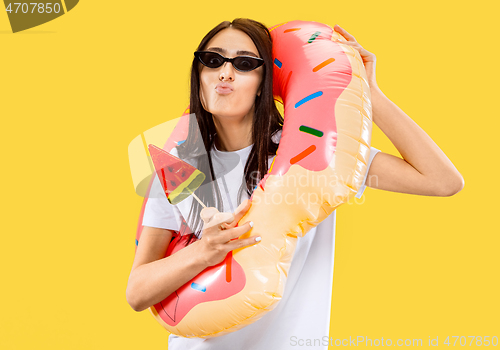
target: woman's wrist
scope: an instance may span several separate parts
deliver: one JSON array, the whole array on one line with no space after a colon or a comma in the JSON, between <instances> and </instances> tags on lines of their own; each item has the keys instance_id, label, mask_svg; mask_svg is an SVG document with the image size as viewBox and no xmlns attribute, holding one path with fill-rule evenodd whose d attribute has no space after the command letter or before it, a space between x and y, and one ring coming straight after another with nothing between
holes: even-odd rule
<instances>
[{"instance_id":1,"label":"woman's wrist","mask_svg":"<svg viewBox=\"0 0 500 350\"><path fill-rule=\"evenodd\" d=\"M194 258L194 264L195 264L197 268L201 268L204 269L208 267L210 267L209 266L200 249L200 242L199 240L194 242L188 247L191 247L193 256Z\"/></svg>"},{"instance_id":2,"label":"woman's wrist","mask_svg":"<svg viewBox=\"0 0 500 350\"><path fill-rule=\"evenodd\" d=\"M380 116L384 113L382 110L387 107L387 102L389 102L387 98L380 88L375 84L376 85L371 85L370 92L371 92L372 114L372 119L375 124L378 124Z\"/></svg>"},{"instance_id":3,"label":"woman's wrist","mask_svg":"<svg viewBox=\"0 0 500 350\"><path fill-rule=\"evenodd\" d=\"M370 91L372 95L376 93L381 93L380 88L379 88L377 83L375 79L368 79L368 84L370 88Z\"/></svg>"}]
</instances>

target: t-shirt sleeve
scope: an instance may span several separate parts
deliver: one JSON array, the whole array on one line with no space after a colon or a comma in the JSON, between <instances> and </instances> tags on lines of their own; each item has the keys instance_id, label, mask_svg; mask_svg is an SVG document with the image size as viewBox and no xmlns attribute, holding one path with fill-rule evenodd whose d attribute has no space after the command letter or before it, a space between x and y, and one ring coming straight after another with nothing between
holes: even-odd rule
<instances>
[{"instance_id":1,"label":"t-shirt sleeve","mask_svg":"<svg viewBox=\"0 0 500 350\"><path fill-rule=\"evenodd\" d=\"M161 187L161 185L157 176L155 177L145 209L142 224L144 226L168 229L175 231L179 231L181 219L179 210L169 202Z\"/></svg>"},{"instance_id":2,"label":"t-shirt sleeve","mask_svg":"<svg viewBox=\"0 0 500 350\"><path fill-rule=\"evenodd\" d=\"M370 148L370 153L366 172L362 182L362 186L359 189L355 197L359 199L363 194L363 193L366 188L366 184L365 184L369 169L373 160L373 159L378 152L380 152L381 151L373 147Z\"/></svg>"}]
</instances>

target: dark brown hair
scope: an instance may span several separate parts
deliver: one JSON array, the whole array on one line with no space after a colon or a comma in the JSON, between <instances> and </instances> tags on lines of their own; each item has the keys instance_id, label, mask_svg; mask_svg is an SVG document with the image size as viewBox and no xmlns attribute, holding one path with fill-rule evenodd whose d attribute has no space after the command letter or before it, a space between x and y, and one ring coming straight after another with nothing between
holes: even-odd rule
<instances>
[{"instance_id":1,"label":"dark brown hair","mask_svg":"<svg viewBox=\"0 0 500 350\"><path fill-rule=\"evenodd\" d=\"M260 96L256 96L252 132L253 146L245 166L244 173L245 182L240 188L237 199L239 204L244 186L249 196L268 170L268 157L276 154L278 144L274 143L271 138L275 133L282 129L283 118L276 107L273 95L273 72L272 39L267 27L261 23L247 18L237 18L232 21L224 21L212 29L202 40L196 50L200 51L205 50L208 43L217 33L226 28L231 28L243 31L251 38L258 50L260 57L264 59L262 84ZM177 149L181 158L189 158L188 154L200 154L198 138L198 126L202 137L206 155L197 157L197 168L206 175L205 182L194 192L206 206L215 207L222 212L222 200L215 176L210 151L217 137L212 114L204 109L200 100L200 63L194 57L191 70L190 93L190 113L196 116L190 118L188 138ZM202 206L194 199L187 221L191 231L200 237L202 226L200 215Z\"/></svg>"}]
</instances>

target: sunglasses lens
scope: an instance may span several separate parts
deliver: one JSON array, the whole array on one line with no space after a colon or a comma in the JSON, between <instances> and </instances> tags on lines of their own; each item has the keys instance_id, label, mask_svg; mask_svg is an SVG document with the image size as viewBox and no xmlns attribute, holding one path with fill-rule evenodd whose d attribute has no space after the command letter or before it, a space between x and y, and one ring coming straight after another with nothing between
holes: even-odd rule
<instances>
[{"instance_id":1,"label":"sunglasses lens","mask_svg":"<svg viewBox=\"0 0 500 350\"><path fill-rule=\"evenodd\" d=\"M258 67L259 65L259 61L253 58L249 57L236 57L234 61L234 65L238 70L243 71L250 71Z\"/></svg>"},{"instance_id":2,"label":"sunglasses lens","mask_svg":"<svg viewBox=\"0 0 500 350\"><path fill-rule=\"evenodd\" d=\"M221 66L225 61L224 57L218 53L212 52L199 52L198 57L202 64L210 68L217 68ZM247 57L239 56L234 59L233 64L236 69L244 72L254 70L262 64L259 60L251 57Z\"/></svg>"},{"instance_id":3,"label":"sunglasses lens","mask_svg":"<svg viewBox=\"0 0 500 350\"><path fill-rule=\"evenodd\" d=\"M206 66L210 68L216 68L221 66L224 62L223 57L220 55L216 53L206 52L202 52L199 57L202 63Z\"/></svg>"}]
</instances>

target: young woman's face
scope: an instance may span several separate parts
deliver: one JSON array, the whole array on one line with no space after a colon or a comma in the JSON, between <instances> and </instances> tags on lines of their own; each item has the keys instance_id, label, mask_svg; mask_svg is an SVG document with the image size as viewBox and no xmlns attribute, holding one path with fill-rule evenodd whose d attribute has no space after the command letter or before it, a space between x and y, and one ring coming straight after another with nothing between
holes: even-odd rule
<instances>
[{"instance_id":1,"label":"young woman's face","mask_svg":"<svg viewBox=\"0 0 500 350\"><path fill-rule=\"evenodd\" d=\"M255 98L260 92L259 88L263 77L263 66L248 72L241 72L236 70L231 63L225 62L221 67L215 68L209 68L199 63L201 68L200 75L200 100L205 110L213 114L214 118L217 118L219 122L240 120L244 118L253 118ZM215 35L208 43L204 51L212 51L217 52L228 58L232 58L240 55L260 57L257 48L249 36L240 30L230 28L226 28ZM223 89L217 89L217 85L222 82L229 83L233 91L223 91ZM238 51L246 51L245 54Z\"/></svg>"}]
</instances>

